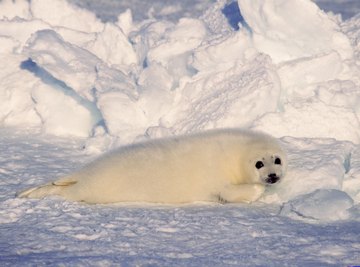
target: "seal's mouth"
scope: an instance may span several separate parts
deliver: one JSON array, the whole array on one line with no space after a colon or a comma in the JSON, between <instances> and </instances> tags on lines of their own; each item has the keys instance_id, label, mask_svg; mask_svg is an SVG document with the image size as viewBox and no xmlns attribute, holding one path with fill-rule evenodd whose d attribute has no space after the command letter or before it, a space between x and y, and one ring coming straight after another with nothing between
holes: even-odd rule
<instances>
[{"instance_id":1,"label":"seal's mouth","mask_svg":"<svg viewBox=\"0 0 360 267\"><path fill-rule=\"evenodd\" d=\"M277 183L280 179L281 178L274 173L270 173L272 174L269 174L267 178L265 180L266 183L269 184L273 184Z\"/></svg>"}]
</instances>

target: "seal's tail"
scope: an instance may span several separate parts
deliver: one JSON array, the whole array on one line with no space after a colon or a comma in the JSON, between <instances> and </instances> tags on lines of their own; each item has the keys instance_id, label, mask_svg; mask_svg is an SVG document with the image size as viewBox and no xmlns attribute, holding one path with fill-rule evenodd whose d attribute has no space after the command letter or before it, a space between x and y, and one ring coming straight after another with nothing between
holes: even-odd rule
<instances>
[{"instance_id":1,"label":"seal's tail","mask_svg":"<svg viewBox=\"0 0 360 267\"><path fill-rule=\"evenodd\" d=\"M66 178L51 183L36 187L30 188L26 190L17 193L16 196L22 198L42 198L51 195L61 195L61 192L66 188L77 183L78 182L73 180Z\"/></svg>"}]
</instances>

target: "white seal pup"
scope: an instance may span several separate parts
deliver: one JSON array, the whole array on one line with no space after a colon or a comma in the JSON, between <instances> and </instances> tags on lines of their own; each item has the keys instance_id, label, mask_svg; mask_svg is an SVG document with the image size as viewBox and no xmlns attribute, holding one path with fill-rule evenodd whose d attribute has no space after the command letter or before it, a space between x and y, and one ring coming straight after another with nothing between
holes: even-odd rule
<instances>
[{"instance_id":1,"label":"white seal pup","mask_svg":"<svg viewBox=\"0 0 360 267\"><path fill-rule=\"evenodd\" d=\"M50 195L58 195L72 201L81 201L89 203L140 202L171 203L185 203L197 201L244 202L251 202L257 200L263 193L267 185L275 184L285 175L287 163L287 156L276 139L266 134L246 130L232 129L222 129L209 131L197 134L154 140L123 147L108 153L74 173L51 183L26 190L18 194L19 197L41 198Z\"/></svg>"}]
</instances>

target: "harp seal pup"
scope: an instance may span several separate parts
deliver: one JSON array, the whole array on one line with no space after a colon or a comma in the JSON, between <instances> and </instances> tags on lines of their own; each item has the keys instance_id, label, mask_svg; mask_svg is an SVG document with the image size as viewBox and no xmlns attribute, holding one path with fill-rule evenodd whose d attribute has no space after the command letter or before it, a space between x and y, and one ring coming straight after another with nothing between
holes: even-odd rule
<instances>
[{"instance_id":1,"label":"harp seal pup","mask_svg":"<svg viewBox=\"0 0 360 267\"><path fill-rule=\"evenodd\" d=\"M249 202L256 201L262 194L267 186L277 183L282 179L286 172L287 160L286 154L276 139L266 134L247 130L235 129L222 129L209 131L196 134L148 141L119 148L102 156L74 173L53 182L18 193L18 197L41 198L51 195L58 195L68 200L92 203L137 202L172 203L186 203L198 201L233 202Z\"/></svg>"}]
</instances>

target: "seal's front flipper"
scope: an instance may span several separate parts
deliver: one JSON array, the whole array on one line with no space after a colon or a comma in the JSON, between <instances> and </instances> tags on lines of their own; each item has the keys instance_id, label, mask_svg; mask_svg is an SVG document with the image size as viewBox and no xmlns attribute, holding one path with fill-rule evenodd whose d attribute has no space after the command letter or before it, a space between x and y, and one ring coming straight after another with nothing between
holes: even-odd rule
<instances>
[{"instance_id":1,"label":"seal's front flipper","mask_svg":"<svg viewBox=\"0 0 360 267\"><path fill-rule=\"evenodd\" d=\"M220 192L219 197L219 202L224 203L230 202L231 203L243 202L248 203L255 201L261 197L265 190L265 186L261 184L241 184L237 185L228 185L223 188Z\"/></svg>"}]
</instances>

